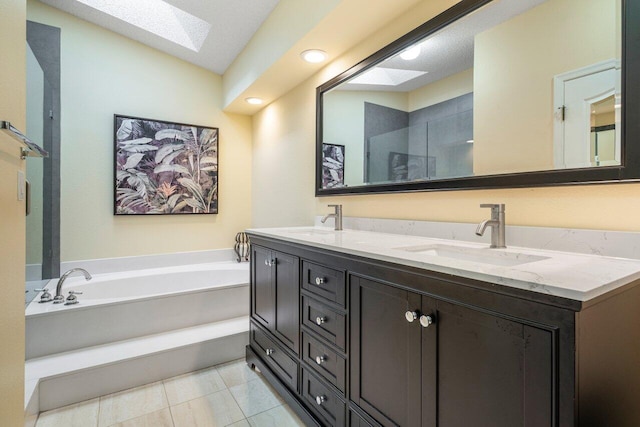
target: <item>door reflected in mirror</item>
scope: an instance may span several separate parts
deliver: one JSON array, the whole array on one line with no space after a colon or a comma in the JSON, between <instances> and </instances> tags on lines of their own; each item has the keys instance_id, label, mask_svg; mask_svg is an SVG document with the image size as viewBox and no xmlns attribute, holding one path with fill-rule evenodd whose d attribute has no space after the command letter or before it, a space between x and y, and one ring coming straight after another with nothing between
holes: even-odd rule
<instances>
[{"instance_id":1,"label":"door reflected in mirror","mask_svg":"<svg viewBox=\"0 0 640 427\"><path fill-rule=\"evenodd\" d=\"M528 172L621 165L621 75L622 37L621 0L495 0L322 93L321 143L344 146L343 187L351 187ZM336 180L324 188L337 188Z\"/></svg>"}]
</instances>

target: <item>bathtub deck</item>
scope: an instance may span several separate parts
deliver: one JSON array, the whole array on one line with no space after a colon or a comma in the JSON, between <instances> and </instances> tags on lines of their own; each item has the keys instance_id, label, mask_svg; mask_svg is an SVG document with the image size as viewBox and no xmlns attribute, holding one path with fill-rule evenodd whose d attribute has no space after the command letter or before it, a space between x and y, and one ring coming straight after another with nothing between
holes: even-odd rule
<instances>
[{"instance_id":1,"label":"bathtub deck","mask_svg":"<svg viewBox=\"0 0 640 427\"><path fill-rule=\"evenodd\" d=\"M243 357L244 347L248 342L249 317L244 316L236 318L86 348L28 360L25 365L26 393L25 401L28 413L56 408L132 387L149 383Z\"/></svg>"}]
</instances>

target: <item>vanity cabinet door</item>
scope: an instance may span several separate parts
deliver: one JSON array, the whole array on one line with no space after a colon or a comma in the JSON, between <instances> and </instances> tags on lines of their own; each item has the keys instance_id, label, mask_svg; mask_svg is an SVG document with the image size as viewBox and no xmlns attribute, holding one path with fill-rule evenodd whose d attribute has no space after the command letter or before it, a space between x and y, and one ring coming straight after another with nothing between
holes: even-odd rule
<instances>
[{"instance_id":1,"label":"vanity cabinet door","mask_svg":"<svg viewBox=\"0 0 640 427\"><path fill-rule=\"evenodd\" d=\"M300 299L299 262L299 258L294 256L278 252L274 252L274 266L275 272L274 280L275 302L275 320L273 324L273 331L276 335L283 343L297 354L299 353L300 319Z\"/></svg>"},{"instance_id":2,"label":"vanity cabinet door","mask_svg":"<svg viewBox=\"0 0 640 427\"><path fill-rule=\"evenodd\" d=\"M351 295L350 304L350 399L364 410L383 426L397 426L412 427L421 425L421 327L417 320L409 322L406 317L406 313L419 312L421 307L421 299L420 295L378 282L351 275L350 284Z\"/></svg>"},{"instance_id":3,"label":"vanity cabinet door","mask_svg":"<svg viewBox=\"0 0 640 427\"><path fill-rule=\"evenodd\" d=\"M423 297L423 313L434 313L434 324L423 329L422 373L423 377L423 426L453 427L471 425L481 427L552 426L553 388L553 339L551 331L537 328L481 310Z\"/></svg>"},{"instance_id":4,"label":"vanity cabinet door","mask_svg":"<svg viewBox=\"0 0 640 427\"><path fill-rule=\"evenodd\" d=\"M271 250L258 246L252 246L251 263L251 315L255 320L268 329L272 329L275 321L275 305L274 270L271 265L273 257Z\"/></svg>"},{"instance_id":5,"label":"vanity cabinet door","mask_svg":"<svg viewBox=\"0 0 640 427\"><path fill-rule=\"evenodd\" d=\"M383 426L458 427L462 426L493 427L545 427L554 425L554 361L558 359L553 347L553 332L481 309L424 296L377 281L351 276L350 323L350 399Z\"/></svg>"},{"instance_id":6,"label":"vanity cabinet door","mask_svg":"<svg viewBox=\"0 0 640 427\"><path fill-rule=\"evenodd\" d=\"M251 317L268 330L286 346L298 354L299 348L299 258L258 246L252 246L251 294Z\"/></svg>"}]
</instances>

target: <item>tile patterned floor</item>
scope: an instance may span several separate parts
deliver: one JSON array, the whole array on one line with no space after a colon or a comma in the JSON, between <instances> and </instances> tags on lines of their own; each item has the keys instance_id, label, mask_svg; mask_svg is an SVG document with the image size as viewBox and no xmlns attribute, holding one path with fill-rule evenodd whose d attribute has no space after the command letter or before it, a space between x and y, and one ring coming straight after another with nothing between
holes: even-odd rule
<instances>
[{"instance_id":1,"label":"tile patterned floor","mask_svg":"<svg viewBox=\"0 0 640 427\"><path fill-rule=\"evenodd\" d=\"M240 427L296 427L304 425L268 384L260 374L248 368L243 359L232 362L98 398L39 414L36 427Z\"/></svg>"}]
</instances>

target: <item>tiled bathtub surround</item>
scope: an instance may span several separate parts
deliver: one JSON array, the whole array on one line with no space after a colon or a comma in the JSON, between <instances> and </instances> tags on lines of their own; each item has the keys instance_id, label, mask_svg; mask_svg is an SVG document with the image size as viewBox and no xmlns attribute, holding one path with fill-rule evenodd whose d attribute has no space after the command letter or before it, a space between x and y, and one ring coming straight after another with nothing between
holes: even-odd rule
<instances>
[{"instance_id":1,"label":"tiled bathtub surround","mask_svg":"<svg viewBox=\"0 0 640 427\"><path fill-rule=\"evenodd\" d=\"M540 227L512 226L508 225L508 207L507 205L506 247L512 246L562 251L616 257L640 259L640 232L629 232L575 229ZM343 217L343 228L357 230L448 239L462 241L489 243L491 234L489 230L481 237L475 235L477 224L473 223L458 223L349 217ZM324 224L320 223L321 215L315 218L315 226L333 227L333 220L329 220Z\"/></svg>"},{"instance_id":2,"label":"tiled bathtub surround","mask_svg":"<svg viewBox=\"0 0 640 427\"><path fill-rule=\"evenodd\" d=\"M147 426L162 427L223 426L246 427L254 426L267 427L304 426L294 413L270 387L258 373L248 368L244 360L236 361L105 396L40 414L36 427L138 427Z\"/></svg>"}]
</instances>

